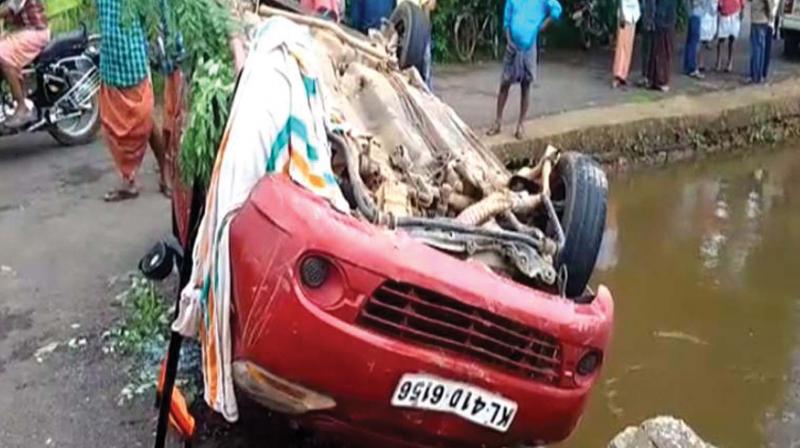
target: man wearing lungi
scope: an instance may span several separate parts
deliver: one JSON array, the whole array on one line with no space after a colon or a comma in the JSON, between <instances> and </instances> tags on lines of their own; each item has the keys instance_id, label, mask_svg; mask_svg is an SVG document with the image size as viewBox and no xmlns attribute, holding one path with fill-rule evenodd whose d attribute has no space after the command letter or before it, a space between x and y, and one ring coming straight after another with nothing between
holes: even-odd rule
<instances>
[{"instance_id":1,"label":"man wearing lungi","mask_svg":"<svg viewBox=\"0 0 800 448\"><path fill-rule=\"evenodd\" d=\"M155 155L161 176L160 190L167 195L168 189L165 170L163 137L153 122L154 95L150 78L146 36L140 22L135 16L127 20L123 18L123 0L96 0L102 38L101 47L100 70L102 83L99 96L101 121L110 151L121 179L121 185L105 195L104 199L110 202L136 198L139 193L135 178L143 160L148 142Z\"/></svg>"},{"instance_id":2,"label":"man wearing lungi","mask_svg":"<svg viewBox=\"0 0 800 448\"><path fill-rule=\"evenodd\" d=\"M42 0L7 0L0 8L0 15L6 22L11 24L15 29L0 38L0 65L12 95L16 103L14 114L5 121L4 125L10 128L21 127L34 119L34 111L29 108L26 103L26 96L23 88L22 69L33 61L50 41L50 34Z\"/></svg>"},{"instance_id":3,"label":"man wearing lungi","mask_svg":"<svg viewBox=\"0 0 800 448\"><path fill-rule=\"evenodd\" d=\"M511 85L520 83L521 93L520 113L514 136L518 139L524 139L524 132L523 125L529 106L530 87L536 76L537 54L537 38L539 33L547 28L552 21L559 19L563 8L557 0L506 0L503 27L507 42L506 52L503 61L503 68L499 92L497 100L496 119L492 127L488 130L487 135L497 135L501 130L503 113Z\"/></svg>"}]
</instances>

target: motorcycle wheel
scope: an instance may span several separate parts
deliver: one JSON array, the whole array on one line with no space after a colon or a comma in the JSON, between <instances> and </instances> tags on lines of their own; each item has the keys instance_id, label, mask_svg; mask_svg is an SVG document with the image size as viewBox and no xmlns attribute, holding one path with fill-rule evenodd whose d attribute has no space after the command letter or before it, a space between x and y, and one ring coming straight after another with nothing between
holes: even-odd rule
<instances>
[{"instance_id":1,"label":"motorcycle wheel","mask_svg":"<svg viewBox=\"0 0 800 448\"><path fill-rule=\"evenodd\" d=\"M61 144L67 146L71 146L87 144L93 141L100 128L99 100L96 94L91 101L90 108L85 111L79 116L75 118L61 121L49 127L48 131L53 138Z\"/></svg>"}]
</instances>

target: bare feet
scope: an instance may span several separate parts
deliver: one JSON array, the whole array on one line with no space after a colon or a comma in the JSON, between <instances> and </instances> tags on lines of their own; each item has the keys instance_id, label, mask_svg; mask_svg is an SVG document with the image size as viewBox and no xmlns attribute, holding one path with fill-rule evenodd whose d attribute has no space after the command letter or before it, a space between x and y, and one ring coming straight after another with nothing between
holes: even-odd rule
<instances>
[{"instance_id":1,"label":"bare feet","mask_svg":"<svg viewBox=\"0 0 800 448\"><path fill-rule=\"evenodd\" d=\"M159 183L159 192L167 198L171 198L171 193L172 195L171 189L169 185L166 181L162 180Z\"/></svg>"},{"instance_id":2,"label":"bare feet","mask_svg":"<svg viewBox=\"0 0 800 448\"><path fill-rule=\"evenodd\" d=\"M522 123L519 123L516 128L514 135L514 137L518 140L524 140L525 136L524 127Z\"/></svg>"},{"instance_id":3,"label":"bare feet","mask_svg":"<svg viewBox=\"0 0 800 448\"><path fill-rule=\"evenodd\" d=\"M499 122L495 122L487 131L485 135L490 136L498 135L501 131L501 125Z\"/></svg>"}]
</instances>

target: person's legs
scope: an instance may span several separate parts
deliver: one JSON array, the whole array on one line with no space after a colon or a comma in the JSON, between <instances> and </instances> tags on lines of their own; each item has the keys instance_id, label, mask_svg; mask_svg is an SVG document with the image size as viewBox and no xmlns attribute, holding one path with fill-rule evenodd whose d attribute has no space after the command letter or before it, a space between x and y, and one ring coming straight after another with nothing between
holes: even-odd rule
<instances>
[{"instance_id":1,"label":"person's legs","mask_svg":"<svg viewBox=\"0 0 800 448\"><path fill-rule=\"evenodd\" d=\"M765 82L768 77L769 69L771 58L772 45L773 37L773 30L771 26L767 26L765 31L764 50L764 57L762 78Z\"/></svg>"},{"instance_id":2,"label":"person's legs","mask_svg":"<svg viewBox=\"0 0 800 448\"><path fill-rule=\"evenodd\" d=\"M521 90L520 99L520 112L514 136L521 141L524 137L524 123L529 109L530 99L531 81L525 80L520 85Z\"/></svg>"},{"instance_id":3,"label":"person's legs","mask_svg":"<svg viewBox=\"0 0 800 448\"><path fill-rule=\"evenodd\" d=\"M432 77L432 50L433 38L431 38L426 46L423 65L424 65L424 73L422 73L423 78L429 90L433 90Z\"/></svg>"},{"instance_id":4,"label":"person's legs","mask_svg":"<svg viewBox=\"0 0 800 448\"><path fill-rule=\"evenodd\" d=\"M154 123L148 140L149 145L153 152L156 159L159 172L159 189L163 194L168 195L170 190L169 181L169 176L168 167L166 161L166 147L164 135L161 128Z\"/></svg>"},{"instance_id":5,"label":"person's legs","mask_svg":"<svg viewBox=\"0 0 800 448\"><path fill-rule=\"evenodd\" d=\"M728 55L726 69L727 72L732 72L734 64L734 51L735 37L731 36L728 40Z\"/></svg>"},{"instance_id":6,"label":"person's legs","mask_svg":"<svg viewBox=\"0 0 800 448\"><path fill-rule=\"evenodd\" d=\"M671 72L673 47L674 29L669 27L659 27L657 29L654 41L653 56L651 59L651 88L665 92L669 91L670 76Z\"/></svg>"},{"instance_id":7,"label":"person's legs","mask_svg":"<svg viewBox=\"0 0 800 448\"><path fill-rule=\"evenodd\" d=\"M640 67L642 83L646 83L648 76L648 66L651 52L652 32L646 30L642 32L640 42Z\"/></svg>"},{"instance_id":8,"label":"person's legs","mask_svg":"<svg viewBox=\"0 0 800 448\"><path fill-rule=\"evenodd\" d=\"M716 55L715 70L718 71L722 71L722 46L724 42L724 39L719 39L717 40L716 51Z\"/></svg>"},{"instance_id":9,"label":"person's legs","mask_svg":"<svg viewBox=\"0 0 800 448\"><path fill-rule=\"evenodd\" d=\"M523 65L522 56L515 48L507 47L504 55L500 87L497 98L495 122L486 133L490 136L498 134L501 130L502 124L502 119L510 88L512 84L520 81L522 77Z\"/></svg>"},{"instance_id":10,"label":"person's legs","mask_svg":"<svg viewBox=\"0 0 800 448\"><path fill-rule=\"evenodd\" d=\"M706 71L705 60L705 54L710 47L710 42L701 42L698 51L698 60L697 65L699 73Z\"/></svg>"},{"instance_id":11,"label":"person's legs","mask_svg":"<svg viewBox=\"0 0 800 448\"><path fill-rule=\"evenodd\" d=\"M686 44L684 51L683 72L687 75L694 75L698 70L698 49L700 41L701 16L692 15L689 20Z\"/></svg>"},{"instance_id":12,"label":"person's legs","mask_svg":"<svg viewBox=\"0 0 800 448\"><path fill-rule=\"evenodd\" d=\"M17 68L5 63L0 63L4 77L8 83L12 96L16 103L16 106L14 114L9 121L14 119L16 117L26 117L30 115L30 111L26 103L26 97L23 92L21 71Z\"/></svg>"},{"instance_id":13,"label":"person's legs","mask_svg":"<svg viewBox=\"0 0 800 448\"><path fill-rule=\"evenodd\" d=\"M108 146L121 180L119 187L107 193L104 199L108 201L118 201L138 196L138 190L135 179L144 157L149 142L150 143L163 174L165 156L162 132L153 130L154 125L152 114L154 103L152 85L148 77L133 87L119 88L102 84L99 92L100 118Z\"/></svg>"},{"instance_id":14,"label":"person's legs","mask_svg":"<svg viewBox=\"0 0 800 448\"><path fill-rule=\"evenodd\" d=\"M500 86L497 98L496 109L496 116L495 121L491 128L486 132L490 136L498 134L501 130L502 124L502 119L509 92L512 83L504 80L500 83Z\"/></svg>"},{"instance_id":15,"label":"person's legs","mask_svg":"<svg viewBox=\"0 0 800 448\"><path fill-rule=\"evenodd\" d=\"M764 28L766 28L766 25L760 24L753 24L751 27L751 37L750 35L751 47L750 76L750 81L754 83L762 83L764 66L765 34Z\"/></svg>"},{"instance_id":16,"label":"person's legs","mask_svg":"<svg viewBox=\"0 0 800 448\"><path fill-rule=\"evenodd\" d=\"M19 127L30 121L33 117L33 112L27 107L22 77L22 68L29 64L41 51L49 40L49 30L29 30L25 29L5 35L0 41L0 66L7 82L12 95L17 105L14 114L4 122L7 127Z\"/></svg>"},{"instance_id":17,"label":"person's legs","mask_svg":"<svg viewBox=\"0 0 800 448\"><path fill-rule=\"evenodd\" d=\"M620 84L626 84L630 68L631 57L632 57L635 29L633 25L627 24L626 26L618 29L617 38L613 68L613 75L612 86L616 87Z\"/></svg>"}]
</instances>

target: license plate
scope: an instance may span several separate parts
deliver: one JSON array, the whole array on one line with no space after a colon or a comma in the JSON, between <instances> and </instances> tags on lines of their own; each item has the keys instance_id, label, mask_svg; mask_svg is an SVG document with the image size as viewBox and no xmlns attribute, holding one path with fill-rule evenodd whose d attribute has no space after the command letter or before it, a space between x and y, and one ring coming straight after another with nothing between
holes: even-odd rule
<instances>
[{"instance_id":1,"label":"license plate","mask_svg":"<svg viewBox=\"0 0 800 448\"><path fill-rule=\"evenodd\" d=\"M391 404L396 407L420 409L454 414L476 424L501 432L506 432L512 423L517 412L517 403L498 395L468 384L451 381L428 375L420 374L405 374L400 380L392 397Z\"/></svg>"}]
</instances>

